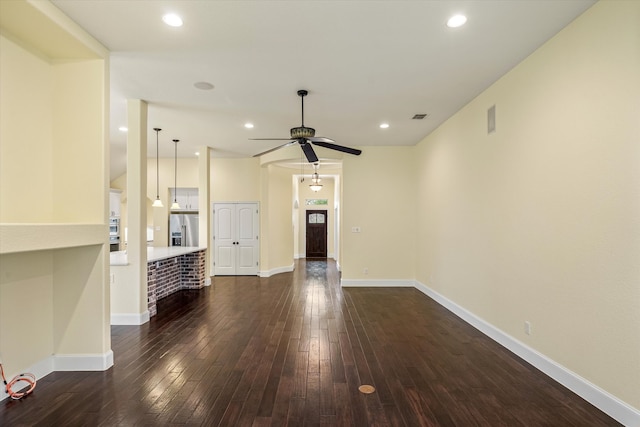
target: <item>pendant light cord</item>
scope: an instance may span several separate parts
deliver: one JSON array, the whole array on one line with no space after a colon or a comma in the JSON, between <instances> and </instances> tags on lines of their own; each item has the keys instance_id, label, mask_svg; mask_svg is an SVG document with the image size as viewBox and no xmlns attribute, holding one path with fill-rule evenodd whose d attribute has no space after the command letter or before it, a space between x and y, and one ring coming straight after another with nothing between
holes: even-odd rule
<instances>
[{"instance_id":1,"label":"pendant light cord","mask_svg":"<svg viewBox=\"0 0 640 427\"><path fill-rule=\"evenodd\" d=\"M159 148L158 137L159 133L162 129L158 128L154 128L154 131L156 131L156 167L157 187L156 185L157 193L157 201L159 198Z\"/></svg>"},{"instance_id":2,"label":"pendant light cord","mask_svg":"<svg viewBox=\"0 0 640 427\"><path fill-rule=\"evenodd\" d=\"M177 143L179 142L178 138L173 140L174 144L174 203L177 203Z\"/></svg>"}]
</instances>

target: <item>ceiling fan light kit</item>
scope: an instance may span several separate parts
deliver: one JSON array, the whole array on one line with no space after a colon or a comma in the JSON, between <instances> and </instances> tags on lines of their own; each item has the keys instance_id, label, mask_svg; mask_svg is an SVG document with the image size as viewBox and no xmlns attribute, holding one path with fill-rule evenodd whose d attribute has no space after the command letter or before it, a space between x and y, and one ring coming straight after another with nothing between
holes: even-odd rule
<instances>
[{"instance_id":1,"label":"ceiling fan light kit","mask_svg":"<svg viewBox=\"0 0 640 427\"><path fill-rule=\"evenodd\" d=\"M297 142L300 146L309 163L315 163L319 160L311 144L354 155L361 155L361 150L335 144L334 140L324 137L315 137L315 129L304 126L304 97L308 94L308 90L298 90L297 93L301 100L301 126L290 129L290 138L251 138L251 140L282 140L289 141L284 144L266 151L257 154L252 157L257 157L291 145Z\"/></svg>"}]
</instances>

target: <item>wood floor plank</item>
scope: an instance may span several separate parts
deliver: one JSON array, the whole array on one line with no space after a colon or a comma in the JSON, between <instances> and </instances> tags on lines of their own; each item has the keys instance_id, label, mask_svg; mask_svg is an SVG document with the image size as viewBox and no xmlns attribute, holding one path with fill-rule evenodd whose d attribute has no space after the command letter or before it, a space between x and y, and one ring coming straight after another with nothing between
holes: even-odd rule
<instances>
[{"instance_id":1,"label":"wood floor plank","mask_svg":"<svg viewBox=\"0 0 640 427\"><path fill-rule=\"evenodd\" d=\"M0 426L152 426L169 425L192 426L483 426L558 426L617 426L621 425L414 289L404 288L342 288L335 262L323 260L297 260L295 271L268 277L213 277L211 287L179 292L158 301L158 314L142 326L115 326L111 327L115 365L106 372L56 372L39 379L35 392L22 401L0 401ZM376 392L364 395L357 388L365 383L376 386Z\"/></svg>"}]
</instances>

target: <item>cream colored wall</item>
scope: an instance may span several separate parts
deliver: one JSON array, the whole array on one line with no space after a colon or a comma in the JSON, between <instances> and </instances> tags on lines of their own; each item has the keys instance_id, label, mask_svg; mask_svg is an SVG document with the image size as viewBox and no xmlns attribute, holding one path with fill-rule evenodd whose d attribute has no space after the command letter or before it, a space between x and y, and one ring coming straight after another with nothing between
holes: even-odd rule
<instances>
[{"instance_id":1,"label":"cream colored wall","mask_svg":"<svg viewBox=\"0 0 640 427\"><path fill-rule=\"evenodd\" d=\"M54 354L69 354L73 355L88 354L102 354L105 350L104 344L105 336L110 338L110 320L108 295L101 286L95 285L102 282L105 266L103 259L102 246L96 246L69 248L53 252L54 267L53 272L53 324Z\"/></svg>"},{"instance_id":2,"label":"cream colored wall","mask_svg":"<svg viewBox=\"0 0 640 427\"><path fill-rule=\"evenodd\" d=\"M293 197L292 188L292 171L284 168L270 165L261 168L262 178L261 213L260 221L261 233L260 256L260 271L264 272L291 267L294 259L293 246L293 234L292 209L291 202Z\"/></svg>"},{"instance_id":3,"label":"cream colored wall","mask_svg":"<svg viewBox=\"0 0 640 427\"><path fill-rule=\"evenodd\" d=\"M52 222L53 216L53 149L51 104L53 103L53 78L50 64L43 59L30 53L3 36L0 36L0 100L0 180L2 187L0 194L0 222L10 223ZM20 162L15 159L30 159L30 162ZM7 141L16 141L11 145Z\"/></svg>"},{"instance_id":4,"label":"cream colored wall","mask_svg":"<svg viewBox=\"0 0 640 427\"><path fill-rule=\"evenodd\" d=\"M0 132L0 179L5 184L0 195L0 222L103 223L106 204L103 192L105 167L95 167L96 163L102 161L105 150L103 132L103 89L106 71L103 60L57 63L53 63L22 48L5 37L0 37L0 51L2 68L0 112L3 117ZM71 168L67 162L71 158L81 158L86 161L74 163ZM30 162L15 161L28 157ZM66 203L56 203L62 199Z\"/></svg>"},{"instance_id":5,"label":"cream colored wall","mask_svg":"<svg viewBox=\"0 0 640 427\"><path fill-rule=\"evenodd\" d=\"M104 60L57 63L53 67L53 125L52 129L54 146L53 155L53 176L54 216L55 222L72 223L99 223L105 221L105 214L108 210L108 193L105 199L104 189L107 178L107 165L104 160L106 153L106 139L104 133L104 83L107 78ZM72 167L68 164L71 158L74 162Z\"/></svg>"},{"instance_id":6,"label":"cream colored wall","mask_svg":"<svg viewBox=\"0 0 640 427\"><path fill-rule=\"evenodd\" d=\"M244 201L258 201L260 198L260 160L256 158L234 159L218 158L211 159L211 181L212 201L217 202Z\"/></svg>"},{"instance_id":7,"label":"cream colored wall","mask_svg":"<svg viewBox=\"0 0 640 427\"><path fill-rule=\"evenodd\" d=\"M634 407L640 406L640 188L640 2L606 1L598 3L459 112L419 145L417 270L418 280L467 310ZM486 134L486 109L496 104L496 133ZM532 322L532 335L524 334L524 321ZM352 192L345 194L345 215L351 202ZM345 221L345 232L355 222Z\"/></svg>"},{"instance_id":8,"label":"cream colored wall","mask_svg":"<svg viewBox=\"0 0 640 427\"><path fill-rule=\"evenodd\" d=\"M51 356L54 347L53 330L53 251L38 251L27 253L0 255L0 265L2 272L0 276L0 354L7 376L19 373L23 369ZM23 320L28 314L29 322Z\"/></svg>"},{"instance_id":9,"label":"cream colored wall","mask_svg":"<svg viewBox=\"0 0 640 427\"><path fill-rule=\"evenodd\" d=\"M36 376L43 376L55 369L104 370L113 364L110 343L108 283L108 195L106 147L108 80L108 52L49 2L16 2L0 3L0 159L0 336L0 351L5 372L10 377L35 367ZM0 399L7 396L0 390Z\"/></svg>"},{"instance_id":10,"label":"cream colored wall","mask_svg":"<svg viewBox=\"0 0 640 427\"><path fill-rule=\"evenodd\" d=\"M415 276L415 253L416 211L415 147L365 147L361 156L345 156L343 163L342 230L341 238L342 244L341 264L344 280L412 280ZM361 233L352 233L352 227L360 227Z\"/></svg>"}]
</instances>

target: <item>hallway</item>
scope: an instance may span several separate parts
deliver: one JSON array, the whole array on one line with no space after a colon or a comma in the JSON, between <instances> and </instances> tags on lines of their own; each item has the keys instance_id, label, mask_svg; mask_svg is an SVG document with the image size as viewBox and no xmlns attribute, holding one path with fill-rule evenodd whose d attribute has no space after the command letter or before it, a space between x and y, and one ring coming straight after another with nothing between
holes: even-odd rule
<instances>
[{"instance_id":1,"label":"hallway","mask_svg":"<svg viewBox=\"0 0 640 427\"><path fill-rule=\"evenodd\" d=\"M106 372L57 372L39 380L34 393L22 401L5 401L0 404L0 425L110 426L114 425L267 426L301 425L354 426L614 426L618 423L489 339L413 288L341 288L334 261L298 260L294 272L267 277L233 276L212 278L212 286L199 291L181 291L158 302L158 315L143 326L112 326L112 347L115 354L115 366ZM357 390L360 385L375 385L376 392L366 395Z\"/></svg>"}]
</instances>

